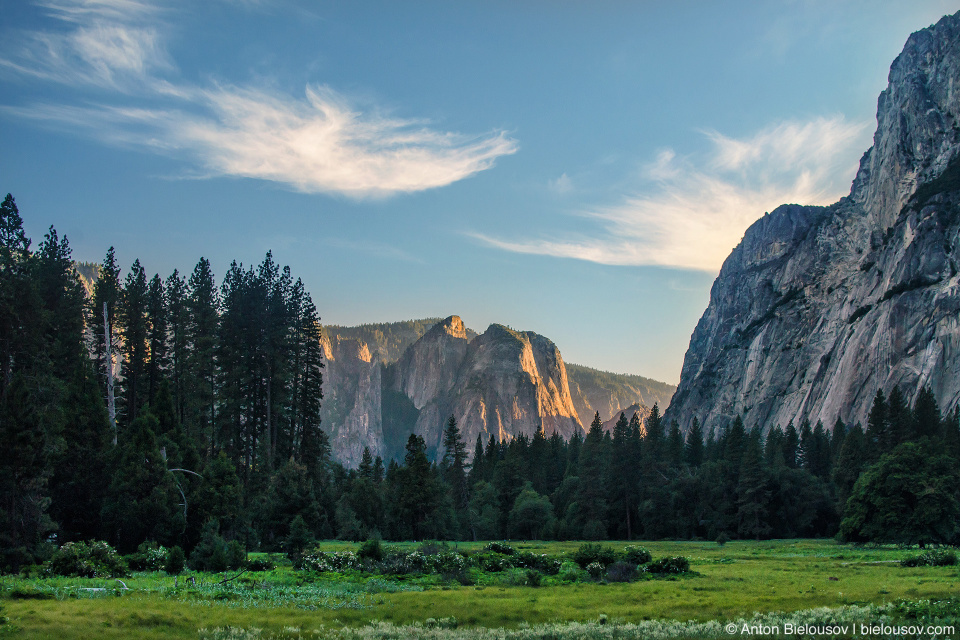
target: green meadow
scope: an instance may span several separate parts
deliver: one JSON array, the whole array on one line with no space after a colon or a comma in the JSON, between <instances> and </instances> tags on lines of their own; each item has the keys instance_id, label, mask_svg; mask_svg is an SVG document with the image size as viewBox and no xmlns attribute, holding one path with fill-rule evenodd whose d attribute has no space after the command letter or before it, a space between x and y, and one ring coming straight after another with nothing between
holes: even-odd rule
<instances>
[{"instance_id":1,"label":"green meadow","mask_svg":"<svg viewBox=\"0 0 960 640\"><path fill-rule=\"evenodd\" d=\"M439 636L480 628L524 629L531 625L554 623L628 624L656 620L726 622L773 612L799 612L825 607L833 608L948 601L946 619L957 619L956 600L960 585L960 566L906 568L898 561L918 553L918 549L844 545L822 540L783 540L775 541L732 541L722 546L712 542L641 542L656 558L681 555L690 559L691 571L684 575L617 583L587 580L564 581L558 576L545 577L539 587L520 585L517 572L473 573L473 584L466 585L434 575L421 577L299 572L286 565L264 572L168 575L161 573L136 573L122 580L6 576L0 579L4 624L0 625L0 637L77 639L84 638L243 638L314 637L342 629L376 629L368 625L414 625ZM563 556L573 553L581 543L523 542L512 545L519 550ZM357 545L330 541L319 546L326 551L356 549ZM480 550L482 543L450 545L461 551ZM407 637L384 632L370 637ZM628 543L604 543L616 549ZM457 627L456 632L433 627Z\"/></svg>"}]
</instances>

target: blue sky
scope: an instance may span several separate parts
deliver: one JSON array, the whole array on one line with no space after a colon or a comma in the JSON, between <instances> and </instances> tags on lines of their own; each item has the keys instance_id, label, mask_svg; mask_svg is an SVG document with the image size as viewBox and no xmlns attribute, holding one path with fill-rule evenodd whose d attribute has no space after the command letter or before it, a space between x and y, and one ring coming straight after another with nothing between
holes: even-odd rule
<instances>
[{"instance_id":1,"label":"blue sky","mask_svg":"<svg viewBox=\"0 0 960 640\"><path fill-rule=\"evenodd\" d=\"M69 237L76 259L99 261L112 244L124 270L138 257L150 273L190 272L201 255L209 258L219 279L232 260L257 264L268 250L305 282L326 323L345 325L457 314L478 331L494 321L545 335L556 341L566 361L677 383L686 347L722 261L750 223L781 203L829 204L847 193L861 154L870 146L878 94L907 36L958 8L941 1L651 2L498 1L470 2L298 2L283 0L38 0L0 0L0 191L13 193L35 243L50 224Z\"/></svg>"}]
</instances>

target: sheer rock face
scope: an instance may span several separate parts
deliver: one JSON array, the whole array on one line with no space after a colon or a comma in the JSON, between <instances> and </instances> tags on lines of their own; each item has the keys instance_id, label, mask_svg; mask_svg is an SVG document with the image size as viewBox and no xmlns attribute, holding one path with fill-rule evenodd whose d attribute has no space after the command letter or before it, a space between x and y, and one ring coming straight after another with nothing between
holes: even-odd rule
<instances>
[{"instance_id":1,"label":"sheer rock face","mask_svg":"<svg viewBox=\"0 0 960 640\"><path fill-rule=\"evenodd\" d=\"M403 392L413 403L419 411L432 400L449 391L455 380L456 374L466 354L469 340L462 319L457 316L450 316L433 327L402 354L397 364L397 374L395 378L395 390Z\"/></svg>"},{"instance_id":2,"label":"sheer rock face","mask_svg":"<svg viewBox=\"0 0 960 640\"><path fill-rule=\"evenodd\" d=\"M329 434L334 457L347 466L354 467L359 464L364 447L369 447L372 455L384 455L384 443L381 416L381 367L377 357L372 357L366 344L357 340L331 340L325 335L321 343L325 359L324 382L324 398L321 409L321 424Z\"/></svg>"},{"instance_id":3,"label":"sheer rock face","mask_svg":"<svg viewBox=\"0 0 960 640\"><path fill-rule=\"evenodd\" d=\"M451 414L457 417L466 441L473 443L479 433L488 438L491 433L501 440L523 433L531 437L541 425L548 438L555 432L566 438L583 429L571 399L565 367L559 350L549 339L531 332L516 332L500 325L492 325L474 341L451 395Z\"/></svg>"},{"instance_id":4,"label":"sheer rock face","mask_svg":"<svg viewBox=\"0 0 960 640\"><path fill-rule=\"evenodd\" d=\"M322 412L323 428L330 433L334 457L348 466L356 466L366 445L374 456L402 455L402 447L410 431L423 436L431 456L443 455L442 433L451 414L458 422L464 440L471 451L479 434L485 442L492 435L501 440L510 439L521 433L531 437L541 425L548 437L555 432L566 438L584 430L581 419L591 420L594 412L591 401L601 402L600 409L618 417L621 408L634 404L651 394L662 400L669 385L633 376L621 376L580 367L581 385L571 382L560 351L551 340L532 332L518 332L495 323L479 336L467 329L459 316L451 316L433 326L405 350L396 362L385 366L363 341L324 334L323 345L326 363ZM586 408L583 416L578 414L578 403ZM571 388L581 395L574 399Z\"/></svg>"},{"instance_id":5,"label":"sheer rock face","mask_svg":"<svg viewBox=\"0 0 960 640\"><path fill-rule=\"evenodd\" d=\"M741 413L748 426L772 427L806 419L832 426L836 419L864 424L877 388L887 393L898 384L911 402L921 387L929 384L943 410L953 409L960 397L960 284L960 121L960 13L912 35L891 68L888 88L880 95L874 145L863 157L849 197L829 207L782 206L753 224L724 264L712 288L709 306L695 329L682 367L681 382L664 418L678 420L686 431L696 416L707 430L724 427Z\"/></svg>"},{"instance_id":6,"label":"sheer rock face","mask_svg":"<svg viewBox=\"0 0 960 640\"><path fill-rule=\"evenodd\" d=\"M532 332L517 332L496 324L468 344L451 380L451 386L422 405L415 432L423 436L429 450L441 452L443 430L449 415L456 418L465 442L470 446L481 433L485 441L491 434L500 440L510 439L521 433L531 436L541 424L548 436L555 432L566 438L582 428L571 398L564 365L559 350L550 340ZM446 341L453 344L459 354L459 337L448 332ZM418 386L439 388L428 383ZM411 380L408 375L401 373L402 379ZM409 351L419 348L416 343ZM431 331L422 340L430 338Z\"/></svg>"}]
</instances>

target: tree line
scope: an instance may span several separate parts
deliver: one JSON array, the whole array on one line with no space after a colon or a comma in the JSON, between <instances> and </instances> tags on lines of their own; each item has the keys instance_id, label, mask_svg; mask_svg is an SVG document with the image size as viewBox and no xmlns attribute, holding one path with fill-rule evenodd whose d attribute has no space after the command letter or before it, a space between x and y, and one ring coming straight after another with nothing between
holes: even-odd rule
<instances>
[{"instance_id":1,"label":"tree line","mask_svg":"<svg viewBox=\"0 0 960 640\"><path fill-rule=\"evenodd\" d=\"M332 461L329 442L319 422L323 369L318 311L302 283L269 254L256 267L232 263L218 287L208 260L201 258L189 276L150 277L137 259L123 275L112 248L105 255L91 296L84 294L67 241L52 228L33 252L14 199L9 194L0 206L0 510L0 570L40 561L66 541L102 539L128 554L146 540L191 550L204 539L223 538L249 549L286 550L316 538L459 539L547 538L568 539L705 539L839 536L851 541L960 542L960 413L942 416L930 390L922 389L912 408L898 389L875 397L866 428L843 424L747 425L738 417L723 431L705 434L696 420L687 435L662 419L657 405L646 419L622 415L609 433L596 415L587 433L567 440L540 430L505 441L479 437L470 450L452 416L446 423L441 459L431 462L423 438L410 434L402 460L384 460L365 451L357 470Z\"/></svg>"},{"instance_id":2,"label":"tree line","mask_svg":"<svg viewBox=\"0 0 960 640\"><path fill-rule=\"evenodd\" d=\"M14 198L9 193L0 206L0 570L13 569L45 557L56 545L70 540L104 539L126 553L146 540L193 548L211 521L225 538L270 546L279 534L287 535L289 512L307 509L304 504L289 504L303 495L317 513L334 512L322 502L328 496L330 445L319 423L323 368L318 311L302 283L268 253L261 264L246 268L234 262L218 287L208 260L201 258L190 275L149 276L137 259L123 275L112 248L106 253L89 299L76 272L68 242L52 227L33 251ZM322 531L321 515L312 522Z\"/></svg>"}]
</instances>

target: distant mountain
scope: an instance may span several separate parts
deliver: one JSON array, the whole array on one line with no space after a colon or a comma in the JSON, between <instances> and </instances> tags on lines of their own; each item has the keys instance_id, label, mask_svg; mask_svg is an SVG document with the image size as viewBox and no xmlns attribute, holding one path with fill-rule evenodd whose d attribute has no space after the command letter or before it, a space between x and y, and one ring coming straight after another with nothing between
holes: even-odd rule
<instances>
[{"instance_id":1,"label":"distant mountain","mask_svg":"<svg viewBox=\"0 0 960 640\"><path fill-rule=\"evenodd\" d=\"M911 406L922 388L929 385L942 411L953 410L960 402L960 174L960 12L910 36L890 70L888 88L879 96L874 144L863 156L849 196L828 207L784 205L754 223L725 262L713 285L709 305L693 333L683 366L679 387L665 418L678 420L685 430L696 417L706 430L721 429L741 414L748 427L768 428L808 419L831 427L837 419L865 425L877 389L887 394L898 385Z\"/></svg>"},{"instance_id":2,"label":"distant mountain","mask_svg":"<svg viewBox=\"0 0 960 640\"><path fill-rule=\"evenodd\" d=\"M450 414L456 418L471 452L479 435L485 442L492 433L497 439L509 439L521 433L531 436L541 425L548 436L555 432L566 438L583 429L597 409L606 419L632 404L668 402L672 386L636 376L620 375L565 364L555 343L533 332L522 332L494 323L480 336L466 327L457 315L438 321L426 320L351 328L325 327L324 348L327 359L323 413L324 428L330 433L335 456L349 467L357 463L365 445L376 455L400 458L410 433L422 435L432 455L442 450L442 431ZM367 347L358 328L384 345L395 345L393 350ZM392 355L409 341L396 358L387 360L379 354ZM433 321L414 341L409 339ZM569 370L577 371L576 383Z\"/></svg>"},{"instance_id":3,"label":"distant mountain","mask_svg":"<svg viewBox=\"0 0 960 640\"><path fill-rule=\"evenodd\" d=\"M619 413L632 405L636 405L644 410L640 415L644 418L654 404L658 404L661 412L665 410L676 390L676 386L636 375L612 373L574 364L568 362L567 369L573 402L585 427L589 425L593 418L594 412L599 412L601 418L604 422L619 419ZM632 411L626 415L631 418Z\"/></svg>"}]
</instances>

